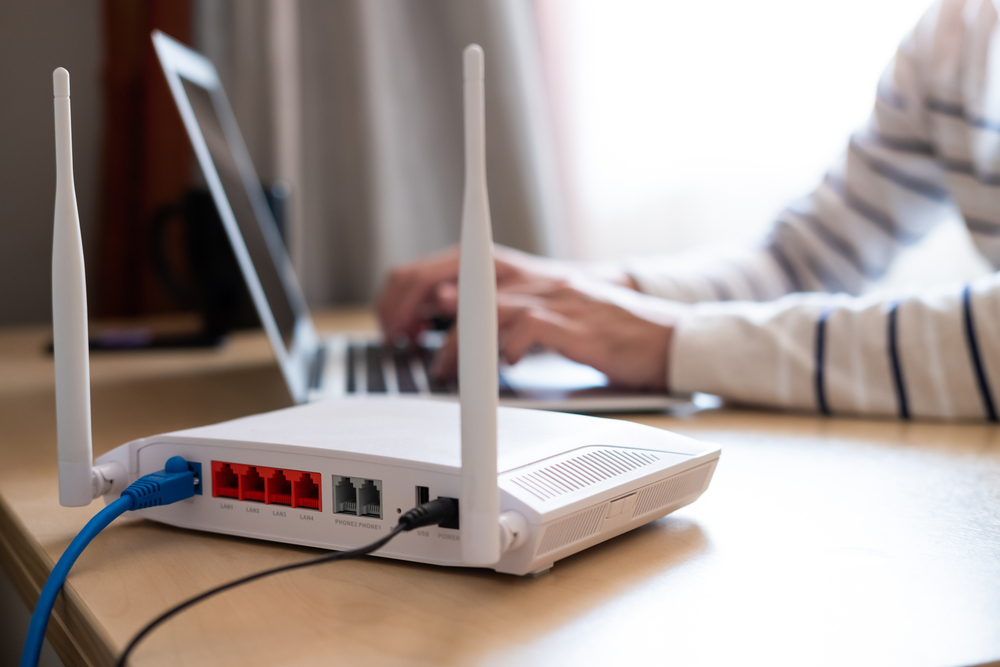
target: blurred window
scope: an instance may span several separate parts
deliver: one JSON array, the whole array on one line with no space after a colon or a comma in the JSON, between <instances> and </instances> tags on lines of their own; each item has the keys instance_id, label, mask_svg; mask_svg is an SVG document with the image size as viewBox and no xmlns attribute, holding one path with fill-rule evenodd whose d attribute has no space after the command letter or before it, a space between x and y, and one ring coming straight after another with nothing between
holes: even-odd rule
<instances>
[{"instance_id":1,"label":"blurred window","mask_svg":"<svg viewBox=\"0 0 1000 667\"><path fill-rule=\"evenodd\" d=\"M670 252L710 244L747 245L761 238L784 203L811 190L845 145L849 133L865 121L872 106L877 81L900 41L928 6L928 0L840 0L836 2L804 2L800 0L718 0L711 2L648 0L540 0L543 41L554 83L564 165L568 179L579 256L595 259ZM971 245L963 229L953 222L933 232L925 244L956 258L943 277L962 277L970 271ZM916 259L907 257L892 273L888 282L937 281L941 276L913 276L924 248L917 248ZM973 263L976 274L985 269L982 261Z\"/></svg>"}]
</instances>

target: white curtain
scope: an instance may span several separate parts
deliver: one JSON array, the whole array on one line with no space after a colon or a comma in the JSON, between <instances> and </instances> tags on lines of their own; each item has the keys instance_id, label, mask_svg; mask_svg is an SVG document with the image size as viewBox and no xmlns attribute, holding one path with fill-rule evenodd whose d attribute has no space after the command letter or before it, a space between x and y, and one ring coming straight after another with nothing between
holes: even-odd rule
<instances>
[{"instance_id":1,"label":"white curtain","mask_svg":"<svg viewBox=\"0 0 1000 667\"><path fill-rule=\"evenodd\" d=\"M525 0L195 0L195 46L216 63L261 178L286 180L294 187L288 222L289 248L311 305L372 300L389 267L458 241L463 182L461 50L470 42L482 44L487 56L487 164L495 241L539 254L565 255L568 243L533 3Z\"/></svg>"}]
</instances>

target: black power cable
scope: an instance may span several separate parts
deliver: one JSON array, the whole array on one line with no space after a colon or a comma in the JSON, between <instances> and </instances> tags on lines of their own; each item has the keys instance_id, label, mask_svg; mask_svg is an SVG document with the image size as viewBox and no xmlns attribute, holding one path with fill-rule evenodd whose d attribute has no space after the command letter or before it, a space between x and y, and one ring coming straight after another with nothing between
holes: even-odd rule
<instances>
[{"instance_id":1,"label":"black power cable","mask_svg":"<svg viewBox=\"0 0 1000 667\"><path fill-rule=\"evenodd\" d=\"M388 534L376 541L360 548L347 551L333 552L308 560L276 567L243 577L208 590L174 606L157 617L141 629L128 644L117 661L115 667L124 667L128 657L141 640L159 625L181 612L214 595L247 583L275 574L329 562L354 559L371 553L383 547L401 532L454 519L458 514L458 503L453 499L440 497L407 512L401 516L398 523Z\"/></svg>"}]
</instances>

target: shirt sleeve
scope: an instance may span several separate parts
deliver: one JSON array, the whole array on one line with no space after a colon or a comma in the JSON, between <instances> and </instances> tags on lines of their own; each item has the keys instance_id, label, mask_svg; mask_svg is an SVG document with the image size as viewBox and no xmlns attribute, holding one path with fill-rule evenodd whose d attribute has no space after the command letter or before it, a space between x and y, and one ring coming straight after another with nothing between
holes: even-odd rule
<instances>
[{"instance_id":1,"label":"shirt sleeve","mask_svg":"<svg viewBox=\"0 0 1000 667\"><path fill-rule=\"evenodd\" d=\"M894 299L818 294L794 294L770 303L698 303L675 331L672 345L669 386L677 392L705 391L747 404L817 411L826 414L852 414L955 419L997 419L994 388L1000 377L1000 275L994 274L972 284Z\"/></svg>"}]
</instances>

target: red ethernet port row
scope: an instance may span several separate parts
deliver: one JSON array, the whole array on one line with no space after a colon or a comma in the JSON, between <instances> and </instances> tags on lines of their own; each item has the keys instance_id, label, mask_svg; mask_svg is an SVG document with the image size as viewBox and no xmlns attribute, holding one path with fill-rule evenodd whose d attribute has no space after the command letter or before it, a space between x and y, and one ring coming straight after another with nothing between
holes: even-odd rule
<instances>
[{"instance_id":1,"label":"red ethernet port row","mask_svg":"<svg viewBox=\"0 0 1000 667\"><path fill-rule=\"evenodd\" d=\"M216 461L212 461L212 497L227 497L245 501L322 510L321 499L321 477L318 473Z\"/></svg>"}]
</instances>

